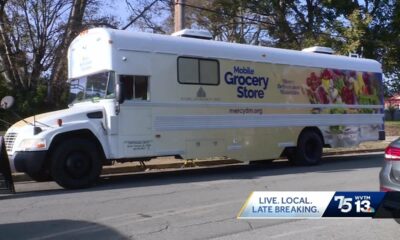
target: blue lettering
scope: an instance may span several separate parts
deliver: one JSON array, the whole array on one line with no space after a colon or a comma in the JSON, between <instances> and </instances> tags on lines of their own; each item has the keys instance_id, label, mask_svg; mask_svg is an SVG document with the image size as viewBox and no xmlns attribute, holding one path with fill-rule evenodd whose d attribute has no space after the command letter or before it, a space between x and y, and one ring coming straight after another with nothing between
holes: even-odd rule
<instances>
[{"instance_id":1,"label":"blue lettering","mask_svg":"<svg viewBox=\"0 0 400 240\"><path fill-rule=\"evenodd\" d=\"M245 87L241 87L241 86L237 88L237 93L238 91L237 97L239 98L243 98L244 96L243 88Z\"/></svg>"},{"instance_id":2,"label":"blue lettering","mask_svg":"<svg viewBox=\"0 0 400 240\"><path fill-rule=\"evenodd\" d=\"M264 98L265 94L265 92L261 90L259 90L258 93L259 98L262 99Z\"/></svg>"},{"instance_id":3,"label":"blue lettering","mask_svg":"<svg viewBox=\"0 0 400 240\"><path fill-rule=\"evenodd\" d=\"M247 78L246 76L246 85L252 85L252 77L248 76ZM253 83L253 85L254 85L254 84Z\"/></svg>"},{"instance_id":4,"label":"blue lettering","mask_svg":"<svg viewBox=\"0 0 400 240\"><path fill-rule=\"evenodd\" d=\"M262 77L261 80L263 81L264 85L263 91L264 90L266 90L268 85L269 80L268 76L267 78Z\"/></svg>"},{"instance_id":5,"label":"blue lettering","mask_svg":"<svg viewBox=\"0 0 400 240\"><path fill-rule=\"evenodd\" d=\"M265 94L263 90L258 90L248 89L247 87L239 86L237 89L238 94L237 95L238 98L251 98L260 99L264 98Z\"/></svg>"},{"instance_id":6,"label":"blue lettering","mask_svg":"<svg viewBox=\"0 0 400 240\"><path fill-rule=\"evenodd\" d=\"M225 82L229 85L237 85L237 98L264 98L265 94L265 90L267 90L269 81L269 77L258 76L254 76L255 70L249 67L245 67L233 66L233 72L226 72L224 76ZM258 88L258 87L262 89L255 89L247 88L252 86ZM252 74L253 76L248 76Z\"/></svg>"},{"instance_id":7,"label":"blue lettering","mask_svg":"<svg viewBox=\"0 0 400 240\"><path fill-rule=\"evenodd\" d=\"M245 77L243 76L234 76L237 77L238 81L238 84L241 85L245 85Z\"/></svg>"},{"instance_id":8,"label":"blue lettering","mask_svg":"<svg viewBox=\"0 0 400 240\"><path fill-rule=\"evenodd\" d=\"M262 78L253 77L252 80L252 85L257 86L261 83L260 82L259 80Z\"/></svg>"},{"instance_id":9,"label":"blue lettering","mask_svg":"<svg viewBox=\"0 0 400 240\"><path fill-rule=\"evenodd\" d=\"M234 73L242 73L240 71L240 67L234 66Z\"/></svg>"},{"instance_id":10,"label":"blue lettering","mask_svg":"<svg viewBox=\"0 0 400 240\"><path fill-rule=\"evenodd\" d=\"M233 85L237 84L234 82L234 78L232 78L232 75L234 75L230 72L226 72L224 78L226 83L229 84L235 84Z\"/></svg>"},{"instance_id":11,"label":"blue lettering","mask_svg":"<svg viewBox=\"0 0 400 240\"><path fill-rule=\"evenodd\" d=\"M253 75L254 73L254 69L252 69L249 67L244 67L234 66L234 73L244 74Z\"/></svg>"}]
</instances>

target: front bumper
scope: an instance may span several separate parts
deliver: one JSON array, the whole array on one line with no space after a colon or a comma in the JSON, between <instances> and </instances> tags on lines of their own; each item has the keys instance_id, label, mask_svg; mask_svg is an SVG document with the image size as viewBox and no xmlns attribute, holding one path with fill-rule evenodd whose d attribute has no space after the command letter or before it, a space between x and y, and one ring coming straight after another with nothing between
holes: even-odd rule
<instances>
[{"instance_id":1,"label":"front bumper","mask_svg":"<svg viewBox=\"0 0 400 240\"><path fill-rule=\"evenodd\" d=\"M45 163L46 158L47 154L47 151L22 151L18 152L15 152L15 153L12 158L11 162L14 167L15 171L20 172L24 172L28 174L35 175L33 174L38 173L42 170Z\"/></svg>"},{"instance_id":2,"label":"front bumper","mask_svg":"<svg viewBox=\"0 0 400 240\"><path fill-rule=\"evenodd\" d=\"M380 172L379 177L380 183L380 187L391 191L400 191L400 182L396 181L393 177L391 171L392 173L392 169L393 165L390 161L385 161L385 162Z\"/></svg>"}]
</instances>

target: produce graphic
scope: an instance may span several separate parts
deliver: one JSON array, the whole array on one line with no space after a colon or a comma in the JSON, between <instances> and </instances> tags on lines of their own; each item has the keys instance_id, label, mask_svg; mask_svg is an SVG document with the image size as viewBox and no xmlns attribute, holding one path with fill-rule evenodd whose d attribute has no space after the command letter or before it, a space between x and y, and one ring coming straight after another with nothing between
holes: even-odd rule
<instances>
[{"instance_id":1,"label":"produce graphic","mask_svg":"<svg viewBox=\"0 0 400 240\"><path fill-rule=\"evenodd\" d=\"M382 90L380 86L381 75L373 73L331 69L326 68L319 71L321 72L314 71L310 73L306 80L302 90L307 96L311 104L327 104L366 105L378 105L382 104ZM339 125L335 126L327 126L323 128L328 142L334 146L341 147L353 146L357 144L362 136L376 135L378 126L367 125L363 126L352 126ZM379 109L350 107L346 108L339 106L327 109L321 108L314 108L310 111L315 114L322 113L338 114L353 113L370 113L379 111Z\"/></svg>"},{"instance_id":2,"label":"produce graphic","mask_svg":"<svg viewBox=\"0 0 400 240\"><path fill-rule=\"evenodd\" d=\"M356 126L345 126L339 125L341 126L330 126L329 129L324 132L327 134L327 139L330 143L331 144L337 147L345 147L357 145L359 142L359 128Z\"/></svg>"},{"instance_id":3,"label":"produce graphic","mask_svg":"<svg viewBox=\"0 0 400 240\"><path fill-rule=\"evenodd\" d=\"M330 80L329 95L330 101L331 103L340 104L342 103L342 100L338 90L336 88L334 84L334 81L332 80Z\"/></svg>"},{"instance_id":4,"label":"produce graphic","mask_svg":"<svg viewBox=\"0 0 400 240\"><path fill-rule=\"evenodd\" d=\"M320 102L324 104L328 104L330 102L328 98L328 94L323 87L319 87L317 91L318 91L318 95Z\"/></svg>"},{"instance_id":5,"label":"produce graphic","mask_svg":"<svg viewBox=\"0 0 400 240\"><path fill-rule=\"evenodd\" d=\"M353 105L356 104L356 96L354 90L354 83L352 79L350 78L345 80L345 85L342 89L341 91L341 95L342 99L345 104Z\"/></svg>"},{"instance_id":6,"label":"produce graphic","mask_svg":"<svg viewBox=\"0 0 400 240\"><path fill-rule=\"evenodd\" d=\"M328 69L324 69L321 74L322 84L326 91L327 90L331 87L331 82L333 77L331 73L330 73Z\"/></svg>"},{"instance_id":7,"label":"produce graphic","mask_svg":"<svg viewBox=\"0 0 400 240\"><path fill-rule=\"evenodd\" d=\"M308 88L306 91L309 98L310 102L315 104L318 103L328 104L329 102L328 95L328 91L323 87L321 77L317 76L314 71L312 72L306 81ZM324 81L328 81L325 78Z\"/></svg>"},{"instance_id":8,"label":"produce graphic","mask_svg":"<svg viewBox=\"0 0 400 240\"><path fill-rule=\"evenodd\" d=\"M363 93L366 95L371 95L372 93L372 88L370 78L368 73L364 72L362 75L362 78L365 85L364 88Z\"/></svg>"},{"instance_id":9,"label":"produce graphic","mask_svg":"<svg viewBox=\"0 0 400 240\"><path fill-rule=\"evenodd\" d=\"M306 79L306 83L303 87L302 91L306 93L311 104L345 104L349 105L364 104L371 104L369 105L381 104L380 96L382 91L379 86L380 77L379 74L333 69L326 68L318 72L313 71ZM365 112L365 110L372 111L368 109L360 110L360 112ZM354 108L350 111L353 112Z\"/></svg>"}]
</instances>

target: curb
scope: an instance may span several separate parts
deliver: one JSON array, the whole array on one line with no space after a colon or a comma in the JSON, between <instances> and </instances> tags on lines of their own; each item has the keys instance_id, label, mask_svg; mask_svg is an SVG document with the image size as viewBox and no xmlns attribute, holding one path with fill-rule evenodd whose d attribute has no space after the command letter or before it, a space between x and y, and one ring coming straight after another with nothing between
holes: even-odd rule
<instances>
[{"instance_id":1,"label":"curb","mask_svg":"<svg viewBox=\"0 0 400 240\"><path fill-rule=\"evenodd\" d=\"M108 167L104 168L101 175L106 175L119 174L141 172L150 170L171 169L187 168L198 167L202 167L224 165L229 165L233 164L244 163L242 161L231 159L223 159L221 160L199 160L194 162L194 165L186 166L184 160L179 161L172 163L150 164L146 165L146 168L140 165L132 166L118 166ZM323 153L323 156L336 156L349 154L383 152L385 148L378 148L376 149L350 150L341 151L335 152L329 152ZM33 181L30 177L23 173L13 173L13 182L20 182Z\"/></svg>"},{"instance_id":2,"label":"curb","mask_svg":"<svg viewBox=\"0 0 400 240\"><path fill-rule=\"evenodd\" d=\"M194 166L193 164L186 164L190 166L185 166L185 164L184 160L180 160L183 162L168 163L162 164L147 164L145 169L143 166L137 165L139 166L124 166L118 167L104 168L102 172L102 175L116 174L125 173L142 172L148 170L171 169L175 168L176 169L182 168L201 167L210 166L225 165L241 163L242 162L237 160L231 159L225 159L221 160L201 160L194 162Z\"/></svg>"},{"instance_id":3,"label":"curb","mask_svg":"<svg viewBox=\"0 0 400 240\"><path fill-rule=\"evenodd\" d=\"M329 156L344 155L348 154L365 153L371 153L384 152L385 150L385 148L378 148L374 149L365 149L353 150L349 150L334 152L329 152L323 153L323 156Z\"/></svg>"},{"instance_id":4,"label":"curb","mask_svg":"<svg viewBox=\"0 0 400 240\"><path fill-rule=\"evenodd\" d=\"M103 168L101 176L105 175L120 174L129 173L142 172L150 170L171 169L175 169L197 167L215 166L222 165L226 165L242 163L242 162L237 160L231 159L225 159L221 160L204 160L194 161L195 165L185 166L184 160L180 160L183 162L176 162L172 163L156 164L148 164L145 168L141 165L129 166L119 166L107 167ZM29 176L23 173L13 173L13 182L20 182L33 181Z\"/></svg>"}]
</instances>

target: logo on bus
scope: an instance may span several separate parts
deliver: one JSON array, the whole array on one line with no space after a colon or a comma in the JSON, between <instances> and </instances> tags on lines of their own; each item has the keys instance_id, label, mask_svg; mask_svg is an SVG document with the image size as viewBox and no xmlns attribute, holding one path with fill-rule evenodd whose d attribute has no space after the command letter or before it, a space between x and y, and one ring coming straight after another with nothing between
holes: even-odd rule
<instances>
[{"instance_id":1,"label":"logo on bus","mask_svg":"<svg viewBox=\"0 0 400 240\"><path fill-rule=\"evenodd\" d=\"M234 66L233 71L229 71L225 73L224 78L225 82L230 85L234 85L237 86L237 97L242 98L261 99L265 97L265 92L267 89L269 81L269 77L261 76L257 76L254 69L247 67Z\"/></svg>"}]
</instances>

